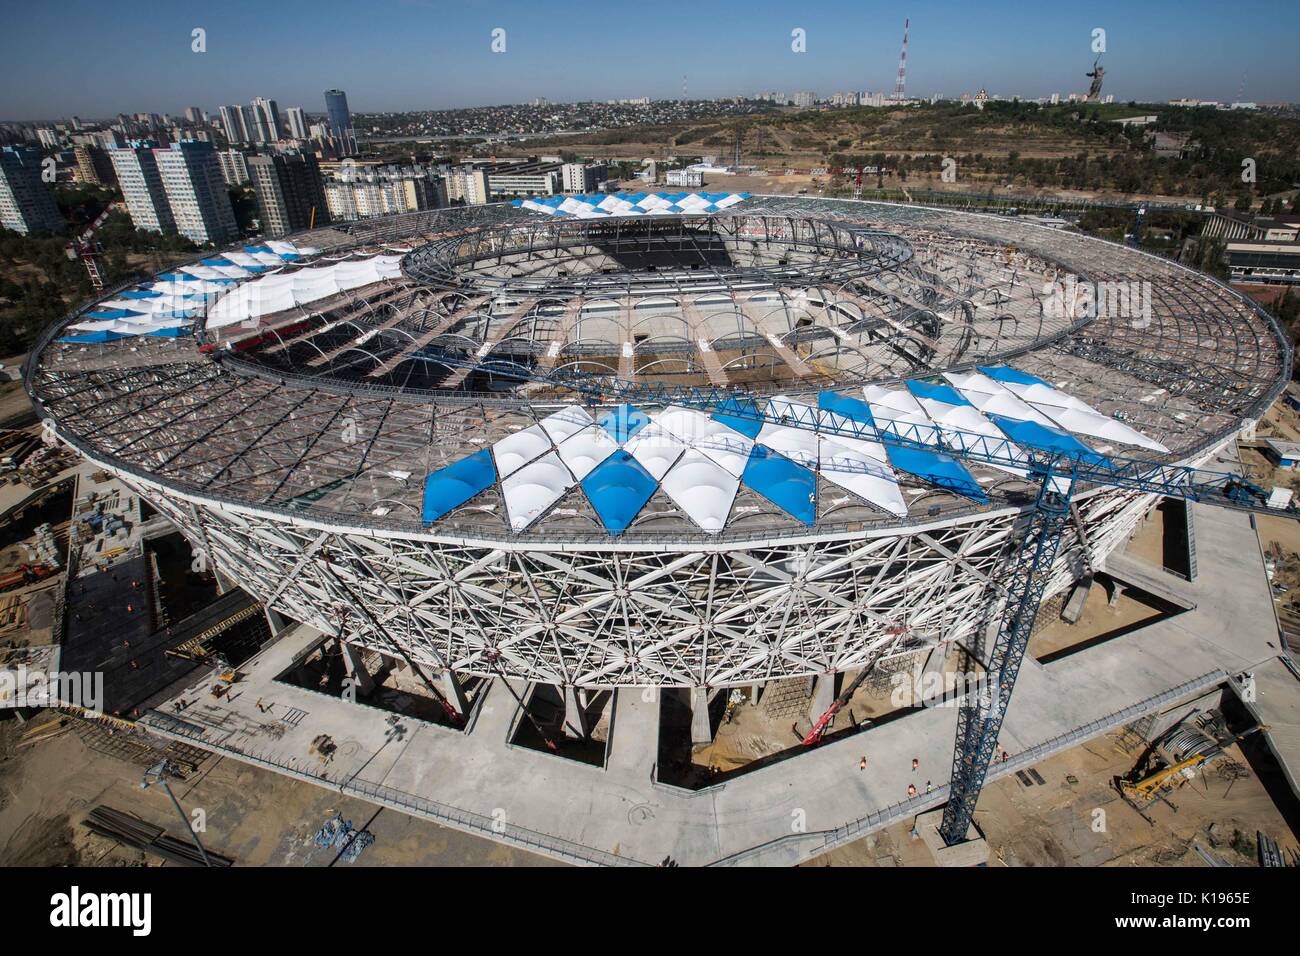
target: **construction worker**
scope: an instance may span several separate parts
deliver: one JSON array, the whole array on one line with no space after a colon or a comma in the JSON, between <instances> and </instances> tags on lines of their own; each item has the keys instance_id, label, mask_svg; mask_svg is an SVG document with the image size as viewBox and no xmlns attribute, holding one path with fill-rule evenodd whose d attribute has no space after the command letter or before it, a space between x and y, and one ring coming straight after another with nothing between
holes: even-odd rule
<instances>
[{"instance_id":1,"label":"construction worker","mask_svg":"<svg viewBox=\"0 0 1300 956\"><path fill-rule=\"evenodd\" d=\"M911 768L913 773L917 773L919 766L919 758L913 758L911 762Z\"/></svg>"},{"instance_id":2,"label":"construction worker","mask_svg":"<svg viewBox=\"0 0 1300 956\"><path fill-rule=\"evenodd\" d=\"M859 765L859 771L865 771L867 764L867 758L864 756L862 756Z\"/></svg>"},{"instance_id":3,"label":"construction worker","mask_svg":"<svg viewBox=\"0 0 1300 956\"><path fill-rule=\"evenodd\" d=\"M909 798L917 796L917 788L914 784L909 783L907 790L907 794Z\"/></svg>"}]
</instances>

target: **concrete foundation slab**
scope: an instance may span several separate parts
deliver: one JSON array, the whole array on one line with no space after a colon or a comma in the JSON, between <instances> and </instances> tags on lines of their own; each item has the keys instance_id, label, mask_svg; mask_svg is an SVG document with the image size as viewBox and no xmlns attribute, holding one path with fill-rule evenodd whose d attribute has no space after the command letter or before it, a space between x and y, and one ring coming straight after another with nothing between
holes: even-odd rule
<instances>
[{"instance_id":1,"label":"concrete foundation slab","mask_svg":"<svg viewBox=\"0 0 1300 956\"><path fill-rule=\"evenodd\" d=\"M973 823L968 828L966 841L948 847L939 832L944 812L940 809L921 814L915 819L914 830L933 855L937 864L942 867L968 867L984 865L988 862L989 852L986 842Z\"/></svg>"}]
</instances>

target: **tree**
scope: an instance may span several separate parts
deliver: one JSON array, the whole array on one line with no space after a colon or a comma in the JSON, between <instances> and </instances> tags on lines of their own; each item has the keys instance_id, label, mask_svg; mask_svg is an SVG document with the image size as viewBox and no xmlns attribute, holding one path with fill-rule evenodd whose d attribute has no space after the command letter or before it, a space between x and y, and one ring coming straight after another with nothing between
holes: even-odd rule
<instances>
[{"instance_id":1,"label":"tree","mask_svg":"<svg viewBox=\"0 0 1300 956\"><path fill-rule=\"evenodd\" d=\"M1240 194L1234 204L1234 210L1245 212L1251 210L1253 203L1253 198L1249 192Z\"/></svg>"}]
</instances>

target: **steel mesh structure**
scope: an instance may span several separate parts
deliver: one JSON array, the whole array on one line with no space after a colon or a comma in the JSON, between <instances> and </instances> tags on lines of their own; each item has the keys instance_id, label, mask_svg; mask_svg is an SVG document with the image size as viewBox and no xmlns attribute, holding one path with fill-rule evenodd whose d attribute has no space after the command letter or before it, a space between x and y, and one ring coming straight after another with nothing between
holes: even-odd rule
<instances>
[{"instance_id":1,"label":"steel mesh structure","mask_svg":"<svg viewBox=\"0 0 1300 956\"><path fill-rule=\"evenodd\" d=\"M321 251L311 262L355 262L382 253L402 256L401 275L226 325L209 322L194 340L67 343L57 326L31 354L26 382L39 412L61 438L118 475L166 514L215 565L273 608L366 648L408 656L433 670L591 687L651 685L722 686L860 667L903 628L931 639L971 639L1004 597L1004 577L1033 501L1033 486L1004 471L974 469L987 505L917 479L902 482L908 514L893 514L819 478L811 527L742 484L722 528L704 532L672 498L656 490L625 531L611 536L588 500L575 489L522 530L513 530L497 484L431 523L420 510L423 477L581 402L595 418L605 410L560 388L473 368L473 361L682 387L728 388L748 396L807 396L1011 361L1165 444L1171 461L1199 461L1262 413L1290 375L1290 347L1273 321L1225 286L1154 256L1007 218L849 201L758 196L723 214L555 222L503 205L398 216L298 237ZM1058 591L1122 541L1150 504L1149 496L1093 489L1076 495L1085 535L1068 527L1048 593ZM1149 289L1147 314L1079 313L1054 307L1052 291L1066 282Z\"/></svg>"}]
</instances>

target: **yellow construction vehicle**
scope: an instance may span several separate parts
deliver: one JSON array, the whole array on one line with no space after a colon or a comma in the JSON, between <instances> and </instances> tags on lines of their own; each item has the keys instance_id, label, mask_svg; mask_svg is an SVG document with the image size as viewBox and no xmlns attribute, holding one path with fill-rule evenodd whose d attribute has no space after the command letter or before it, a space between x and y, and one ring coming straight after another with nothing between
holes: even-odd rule
<instances>
[{"instance_id":1,"label":"yellow construction vehicle","mask_svg":"<svg viewBox=\"0 0 1300 956\"><path fill-rule=\"evenodd\" d=\"M1166 799L1168 795L1192 778L1194 769L1221 756L1226 748L1260 731L1269 729L1264 725L1257 725L1227 739L1205 738L1207 746L1200 748L1180 759L1171 759L1161 755L1159 746L1154 746L1149 753L1161 765L1155 770L1141 769L1146 761L1125 778L1116 778L1115 785L1121 796L1150 822L1143 809L1156 800L1162 800L1176 811L1175 807Z\"/></svg>"}]
</instances>

